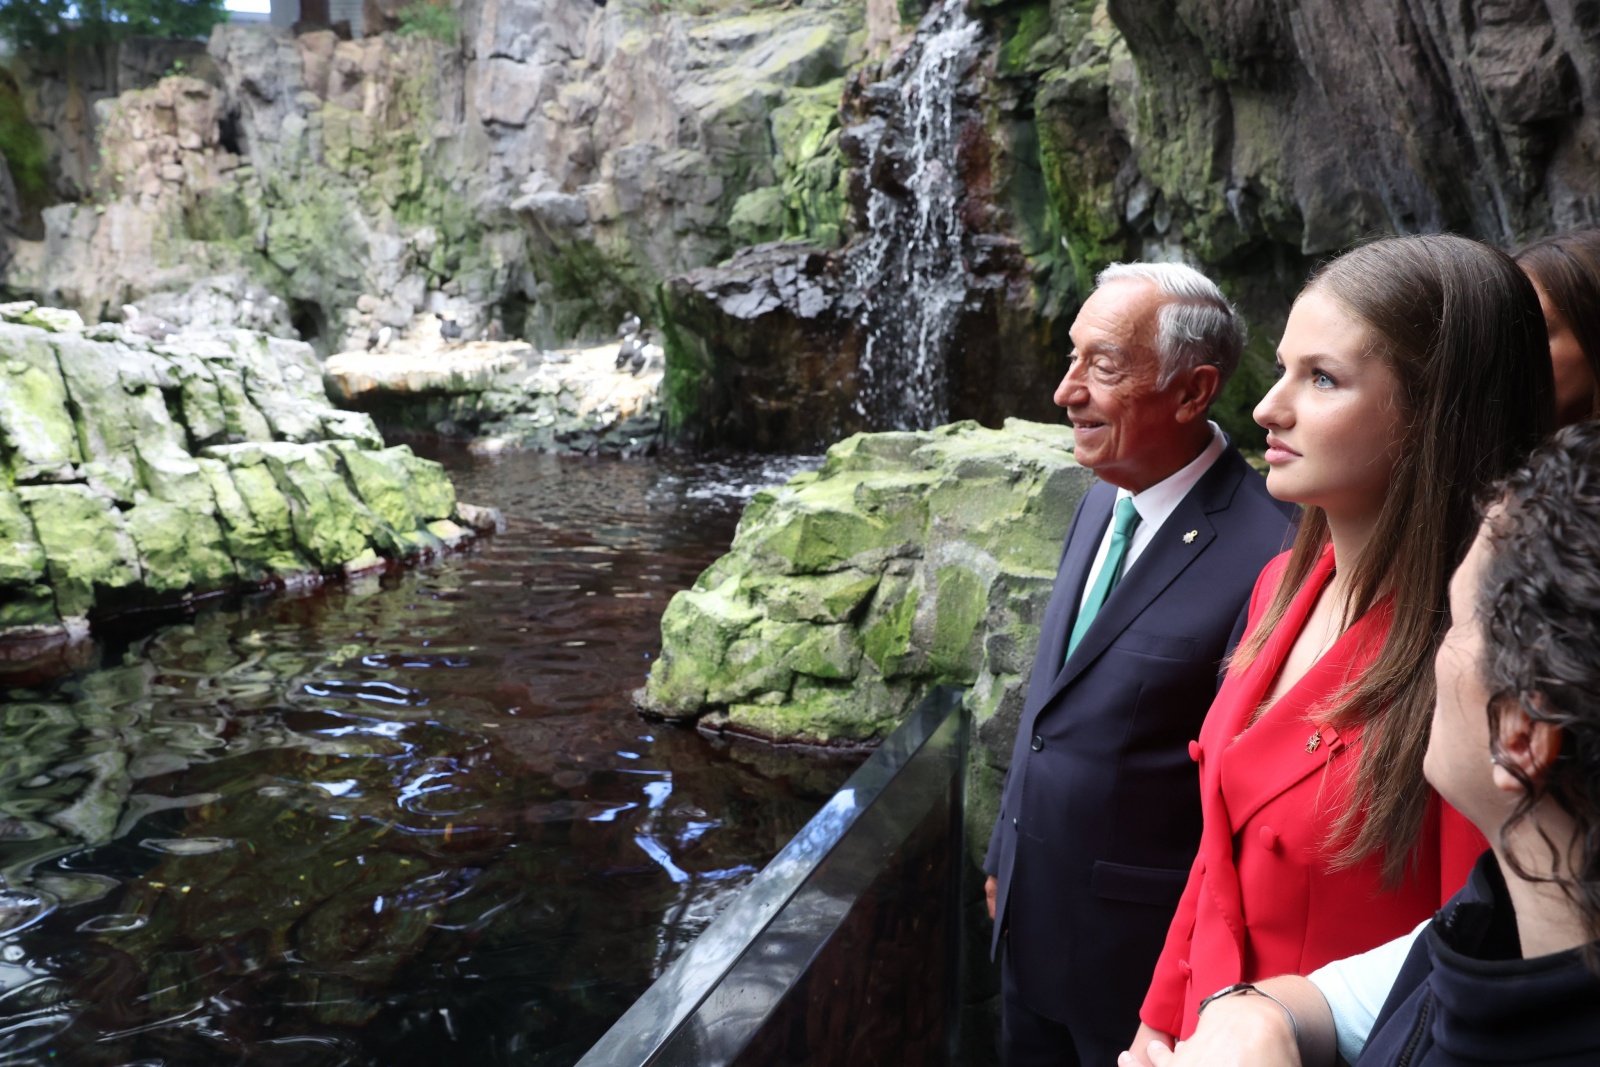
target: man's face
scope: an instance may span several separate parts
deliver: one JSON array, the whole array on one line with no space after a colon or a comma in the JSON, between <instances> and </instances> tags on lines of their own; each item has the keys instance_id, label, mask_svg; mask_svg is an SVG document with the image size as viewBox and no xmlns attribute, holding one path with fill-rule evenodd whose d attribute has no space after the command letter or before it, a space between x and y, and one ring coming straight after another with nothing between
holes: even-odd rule
<instances>
[{"instance_id":1,"label":"man's face","mask_svg":"<svg viewBox=\"0 0 1600 1067\"><path fill-rule=\"evenodd\" d=\"M1137 493L1168 476L1174 441L1185 427L1175 418L1182 403L1183 383L1179 379L1158 390L1159 364L1155 349L1158 311L1168 298L1152 283L1128 278L1100 287L1084 303L1069 333L1074 347L1068 371L1054 395L1055 404L1066 409L1074 429L1076 461L1105 481Z\"/></svg>"}]
</instances>

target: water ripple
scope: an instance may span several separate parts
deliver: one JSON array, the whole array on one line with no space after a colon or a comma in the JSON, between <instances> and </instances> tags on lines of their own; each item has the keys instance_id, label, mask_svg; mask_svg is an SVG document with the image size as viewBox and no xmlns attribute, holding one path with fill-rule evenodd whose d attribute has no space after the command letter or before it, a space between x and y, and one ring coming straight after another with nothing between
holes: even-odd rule
<instances>
[{"instance_id":1,"label":"water ripple","mask_svg":"<svg viewBox=\"0 0 1600 1067\"><path fill-rule=\"evenodd\" d=\"M626 698L655 661L661 609L726 547L743 498L794 471L750 463L607 463L526 456L485 463L458 456L452 474L462 498L503 508L508 530L464 554L362 582L206 605L193 618L97 652L98 662L52 684L0 683L0 839L7 851L7 889L0 893L0 980L14 986L0 1006L0 1063L25 1059L45 1039L58 1061L108 1067L142 1061L178 1067L281 1062L392 1067L480 1060L562 1067L689 941L847 775L855 760L720 744L687 730L645 728Z\"/></svg>"}]
</instances>

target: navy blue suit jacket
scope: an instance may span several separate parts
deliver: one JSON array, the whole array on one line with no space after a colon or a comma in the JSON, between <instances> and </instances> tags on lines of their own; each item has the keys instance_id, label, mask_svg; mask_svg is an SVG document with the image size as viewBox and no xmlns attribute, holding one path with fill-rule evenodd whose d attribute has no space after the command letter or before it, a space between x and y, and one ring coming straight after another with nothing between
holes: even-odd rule
<instances>
[{"instance_id":1,"label":"navy blue suit jacket","mask_svg":"<svg viewBox=\"0 0 1600 1067\"><path fill-rule=\"evenodd\" d=\"M1114 506L1116 489L1100 481L1088 490L1074 515L1046 615L985 870L999 879L994 946L1005 928L1016 982L1028 1008L1071 1027L1081 1049L1126 1048L1138 1025L1137 1013L1197 848L1201 826L1197 769L1188 752L1216 692L1221 661L1241 635L1246 605L1260 570L1289 543L1295 509L1270 497L1263 480L1230 445L1175 509L1117 584L1071 657L1063 662L1085 583Z\"/></svg>"}]
</instances>

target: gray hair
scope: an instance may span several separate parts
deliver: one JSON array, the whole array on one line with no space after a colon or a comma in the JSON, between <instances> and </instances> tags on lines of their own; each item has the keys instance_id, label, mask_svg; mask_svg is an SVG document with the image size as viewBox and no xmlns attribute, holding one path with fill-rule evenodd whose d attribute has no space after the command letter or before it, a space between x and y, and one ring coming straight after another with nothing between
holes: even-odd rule
<instances>
[{"instance_id":1,"label":"gray hair","mask_svg":"<svg viewBox=\"0 0 1600 1067\"><path fill-rule=\"evenodd\" d=\"M1245 320L1212 280L1192 268L1178 263L1140 263L1113 263L1097 275L1096 288L1115 282L1129 280L1149 282L1170 299L1159 308L1156 350L1160 367L1157 386L1164 389L1180 374L1205 365L1218 367L1220 392L1238 366L1247 335Z\"/></svg>"}]
</instances>

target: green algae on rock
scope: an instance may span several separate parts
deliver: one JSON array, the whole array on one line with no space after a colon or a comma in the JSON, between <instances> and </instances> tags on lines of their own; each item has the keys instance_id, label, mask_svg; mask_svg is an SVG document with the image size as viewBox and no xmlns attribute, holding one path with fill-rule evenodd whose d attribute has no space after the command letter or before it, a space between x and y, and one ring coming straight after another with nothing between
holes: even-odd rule
<instances>
[{"instance_id":1,"label":"green algae on rock","mask_svg":"<svg viewBox=\"0 0 1600 1067\"><path fill-rule=\"evenodd\" d=\"M369 418L331 408L310 346L240 330L205 330L180 334L156 344L118 325L57 331L0 320L0 644L81 635L88 618L242 586L308 581L436 551L463 535L453 519L474 526L486 519L458 501L443 468L400 447L385 449Z\"/></svg>"},{"instance_id":2,"label":"green algae on rock","mask_svg":"<svg viewBox=\"0 0 1600 1067\"><path fill-rule=\"evenodd\" d=\"M650 713L785 742L868 744L884 737L932 685L968 685L981 739L996 751L988 763L1002 761L1020 709L1028 667L1071 513L1093 476L1072 460L1070 428L1011 420L998 432L967 421L929 431L858 434L831 448L821 469L756 496L747 507L730 552L672 601L662 619L663 649L647 685L635 698Z\"/></svg>"}]
</instances>

